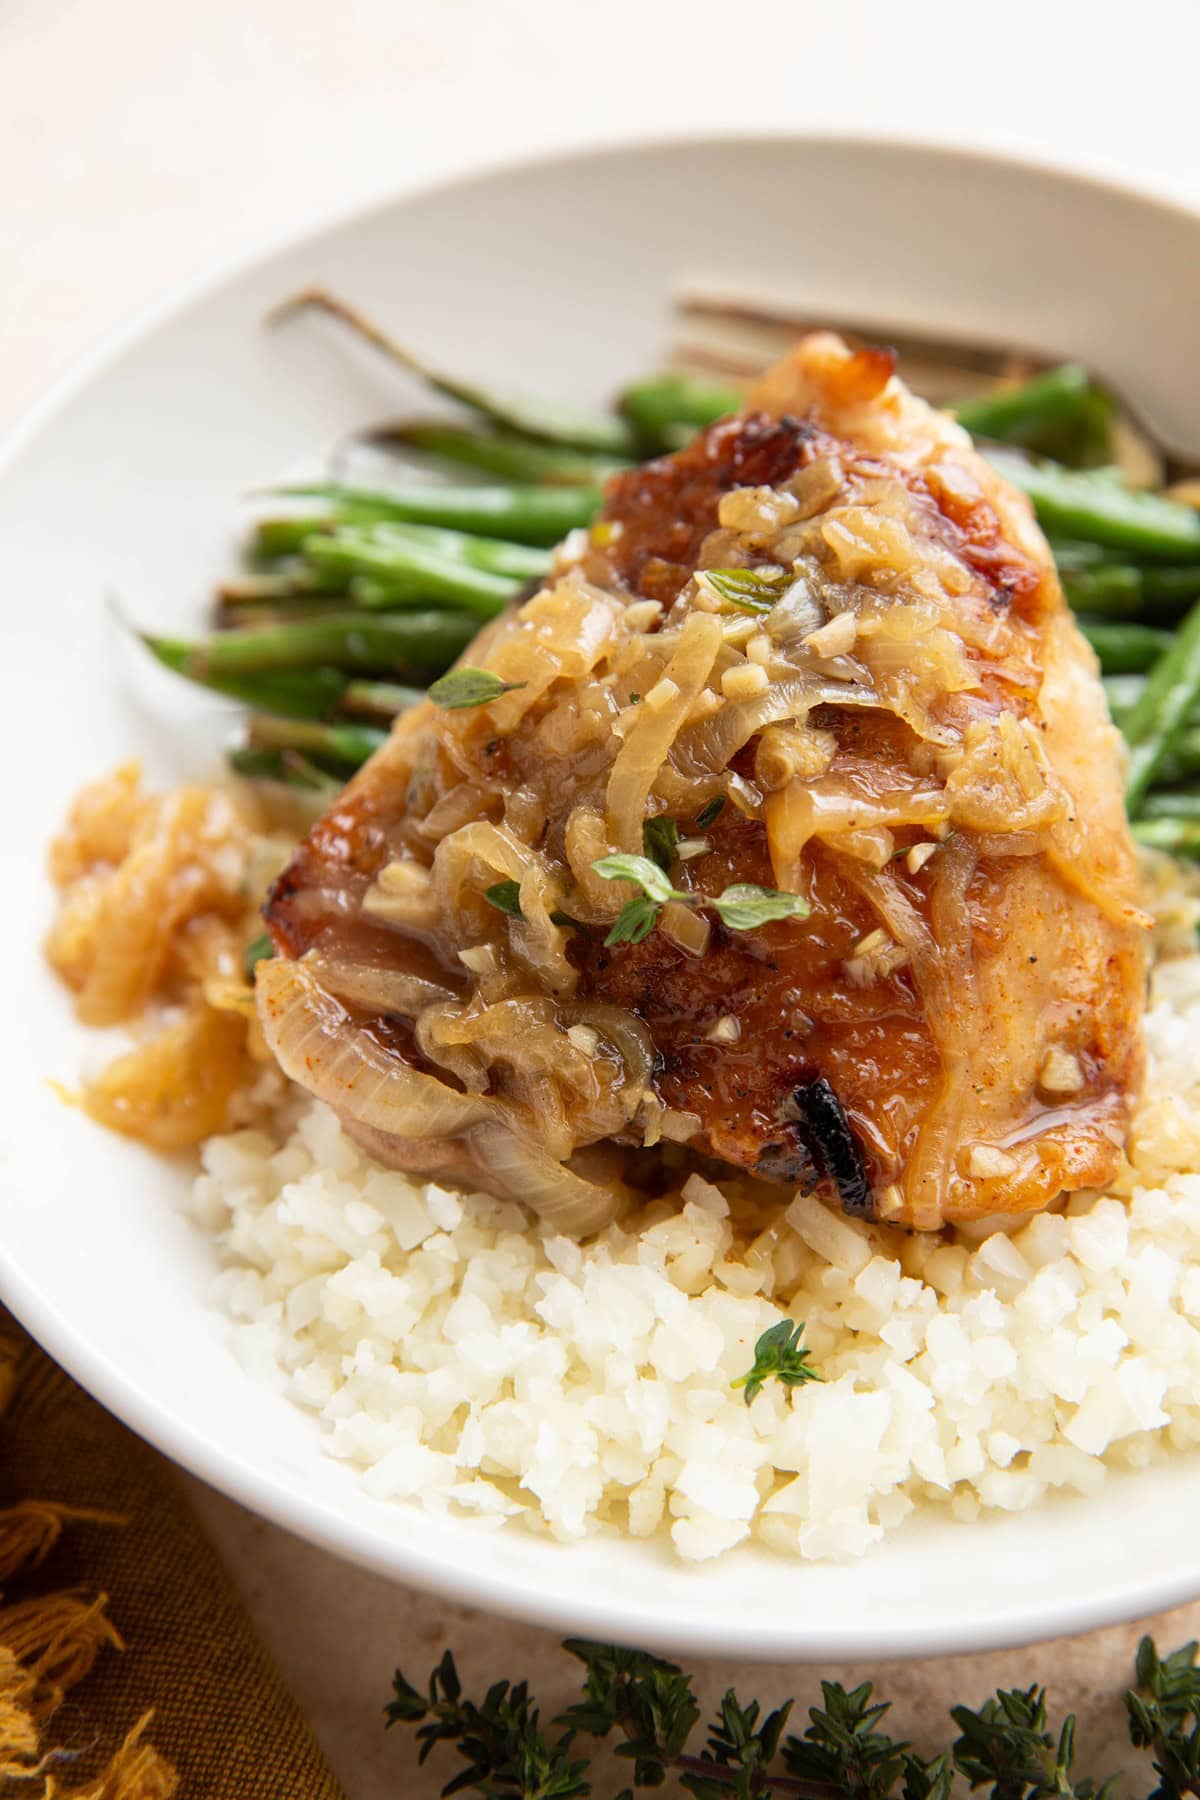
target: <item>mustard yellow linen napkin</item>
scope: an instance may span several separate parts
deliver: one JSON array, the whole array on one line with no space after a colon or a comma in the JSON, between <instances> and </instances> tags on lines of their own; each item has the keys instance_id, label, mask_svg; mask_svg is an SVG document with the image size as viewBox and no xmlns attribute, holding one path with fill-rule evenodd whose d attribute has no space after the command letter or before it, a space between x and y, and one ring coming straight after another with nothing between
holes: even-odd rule
<instances>
[{"instance_id":1,"label":"mustard yellow linen napkin","mask_svg":"<svg viewBox=\"0 0 1200 1800\"><path fill-rule=\"evenodd\" d=\"M94 1402L0 1308L0 1797L48 1800L346 1800L303 1717L289 1696L191 1510L171 1467Z\"/></svg>"}]
</instances>

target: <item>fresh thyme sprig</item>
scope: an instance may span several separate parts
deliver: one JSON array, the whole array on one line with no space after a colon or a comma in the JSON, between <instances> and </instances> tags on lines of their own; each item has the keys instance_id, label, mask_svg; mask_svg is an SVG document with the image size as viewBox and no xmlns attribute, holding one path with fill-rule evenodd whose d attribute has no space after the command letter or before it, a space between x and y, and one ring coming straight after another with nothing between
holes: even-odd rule
<instances>
[{"instance_id":1,"label":"fresh thyme sprig","mask_svg":"<svg viewBox=\"0 0 1200 1800\"><path fill-rule=\"evenodd\" d=\"M956 1794L990 1785L992 1800L1106 1800L1116 1783L1075 1776L1075 1718L1068 1715L1057 1732L1051 1730L1044 1688L1001 1690L977 1710L957 1705L950 1713L959 1734L953 1745L928 1760L881 1729L889 1704L876 1700L869 1682L849 1691L836 1683L822 1682L822 1706L812 1708L803 1736L784 1735L793 1706L790 1700L764 1716L757 1701L742 1702L731 1689L705 1726L690 1677L676 1665L646 1653L570 1639L563 1647L584 1666L582 1698L552 1723L555 1736L544 1733L526 1683L497 1682L479 1703L464 1697L452 1654L443 1655L423 1695L397 1670L386 1720L416 1726L422 1764L440 1743L455 1747L463 1765L442 1790L443 1796L470 1790L490 1800L581 1800L592 1793L590 1757L575 1753L580 1733L602 1740L616 1734L615 1754L632 1765L633 1784L612 1800L634 1800L634 1790L662 1787L669 1777L695 1800L771 1800L772 1796L800 1796L812 1800L950 1800ZM1126 1694L1130 1738L1135 1748L1151 1751L1159 1782L1147 1800L1178 1800L1200 1794L1200 1681L1194 1642L1161 1659L1147 1637L1137 1651L1136 1686ZM705 1735L703 1748L691 1748L699 1727Z\"/></svg>"},{"instance_id":2,"label":"fresh thyme sprig","mask_svg":"<svg viewBox=\"0 0 1200 1800\"><path fill-rule=\"evenodd\" d=\"M583 1778L588 1766L587 1760L572 1760L569 1753L575 1732L570 1728L550 1743L541 1731L538 1710L530 1704L526 1683L495 1682L479 1705L464 1697L453 1656L448 1650L432 1673L424 1696L407 1682L398 1669L393 1678L393 1698L386 1709L387 1724L416 1724L422 1765L439 1743L455 1744L465 1766L443 1790L444 1796L470 1788L492 1800L573 1800L592 1791Z\"/></svg>"},{"instance_id":3,"label":"fresh thyme sprig","mask_svg":"<svg viewBox=\"0 0 1200 1800\"><path fill-rule=\"evenodd\" d=\"M647 855L613 854L597 859L591 864L594 872L607 880L626 880L642 888L642 893L625 904L604 942L609 946L623 942L640 943L656 926L662 906L669 901L712 909L730 930L749 931L774 920L806 916L811 908L801 896L742 882L728 887L720 895L708 896L675 889L669 879L666 868L656 857L666 852L666 839L661 833L646 842Z\"/></svg>"},{"instance_id":4,"label":"fresh thyme sprig","mask_svg":"<svg viewBox=\"0 0 1200 1800\"><path fill-rule=\"evenodd\" d=\"M1197 1643L1193 1641L1161 1659L1151 1638L1143 1637L1136 1658L1136 1687L1126 1694L1129 1733L1134 1746L1154 1751L1154 1767L1161 1781L1148 1800L1182 1800L1183 1795L1200 1795L1200 1669L1196 1665Z\"/></svg>"},{"instance_id":5,"label":"fresh thyme sprig","mask_svg":"<svg viewBox=\"0 0 1200 1800\"><path fill-rule=\"evenodd\" d=\"M1025 1797L1029 1800L1053 1800L1054 1796L1071 1795L1076 1800L1104 1800L1115 1788L1115 1777L1098 1785L1087 1777L1076 1782L1072 1777L1075 1749L1075 1717L1068 1714L1056 1738L1049 1729L1045 1689L1035 1685L1025 1690L1001 1690L977 1711L959 1705L950 1712L961 1733L953 1748L954 1763L974 1788L991 1781L996 1795Z\"/></svg>"},{"instance_id":6,"label":"fresh thyme sprig","mask_svg":"<svg viewBox=\"0 0 1200 1800\"><path fill-rule=\"evenodd\" d=\"M824 1379L809 1362L810 1351L802 1345L804 1322L797 1324L790 1318L785 1318L761 1334L755 1344L754 1361L750 1370L731 1384L735 1389L744 1388L746 1404L751 1404L770 1378L776 1378L786 1387L795 1387Z\"/></svg>"}]
</instances>

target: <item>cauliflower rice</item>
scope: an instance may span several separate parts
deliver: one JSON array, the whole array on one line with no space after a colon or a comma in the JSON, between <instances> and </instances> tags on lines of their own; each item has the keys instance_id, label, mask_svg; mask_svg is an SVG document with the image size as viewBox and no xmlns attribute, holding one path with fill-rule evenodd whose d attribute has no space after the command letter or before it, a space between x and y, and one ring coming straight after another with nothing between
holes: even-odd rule
<instances>
[{"instance_id":1,"label":"cauliflower rice","mask_svg":"<svg viewBox=\"0 0 1200 1800\"><path fill-rule=\"evenodd\" d=\"M1032 1506L1052 1489L1095 1493L1112 1469L1139 1467L1200 1443L1200 975L1195 902L1168 864L1151 865L1159 949L1146 1021L1147 1085L1122 1179L1104 1196L1081 1196L1009 1233L914 1235L856 1222L801 1194L753 1239L738 1233L721 1190L693 1175L681 1211L663 1204L583 1245L545 1232L515 1204L459 1193L382 1169L354 1145L324 1106L286 1113L276 1136L247 1130L209 1140L193 1203L197 1218L218 1233L225 1266L218 1285L243 1362L322 1420L330 1453L356 1465L369 1492L498 1524L510 1518L567 1540L606 1530L663 1536L684 1559L711 1558L748 1539L808 1560L861 1555L919 1506L942 1505L957 1519ZM771 1380L750 1407L730 1384L750 1367L756 1337L785 1315L806 1322L806 1340L824 1382L790 1390Z\"/></svg>"}]
</instances>

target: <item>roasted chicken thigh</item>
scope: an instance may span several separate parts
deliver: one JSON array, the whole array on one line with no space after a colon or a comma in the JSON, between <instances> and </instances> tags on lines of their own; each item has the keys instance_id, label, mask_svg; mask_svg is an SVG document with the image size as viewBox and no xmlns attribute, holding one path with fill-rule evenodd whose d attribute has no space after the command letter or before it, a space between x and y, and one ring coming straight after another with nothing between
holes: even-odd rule
<instances>
[{"instance_id":1,"label":"roasted chicken thigh","mask_svg":"<svg viewBox=\"0 0 1200 1800\"><path fill-rule=\"evenodd\" d=\"M818 1188L856 1214L922 1227L1044 1207L1065 1191L1105 1184L1116 1170L1139 1077L1145 923L1122 799L1120 753L1090 651L1075 628L1028 505L976 453L960 428L904 390L887 355L814 335L763 380L744 414L716 423L682 451L616 477L598 525L561 548L551 581L483 632L464 658L500 691L476 706L415 708L314 829L275 888L266 911L277 957L258 969L262 1025L285 1071L334 1105L358 1137L388 1162L523 1198L566 1231L591 1231L632 1200L662 1149L764 1181ZM745 886L802 897L804 915L741 923L712 902ZM595 866L649 850L670 893L664 900ZM638 931L613 925L640 899Z\"/></svg>"}]
</instances>

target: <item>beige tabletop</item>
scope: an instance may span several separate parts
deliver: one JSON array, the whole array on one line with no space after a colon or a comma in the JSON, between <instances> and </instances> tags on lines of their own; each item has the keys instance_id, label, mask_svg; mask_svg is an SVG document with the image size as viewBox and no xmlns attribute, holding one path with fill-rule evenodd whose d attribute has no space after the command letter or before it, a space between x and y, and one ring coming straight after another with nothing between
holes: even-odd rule
<instances>
[{"instance_id":1,"label":"beige tabletop","mask_svg":"<svg viewBox=\"0 0 1200 1800\"><path fill-rule=\"evenodd\" d=\"M694 0L611 0L601 9L548 0L341 0L3 0L0 24L0 427L77 351L147 302L318 219L444 172L540 148L664 133L842 127L1017 150L1200 202L1194 95L1200 20L1194 0L1143 0L1135 10L1098 0L1011 0L1003 7L962 6L961 0L758 1L752 8L701 6ZM411 1740L380 1727L394 1664L423 1675L449 1643L472 1680L529 1674L551 1715L567 1696L572 1668L546 1632L496 1622L349 1569L197 1486L196 1499L262 1630L354 1800L430 1800L450 1771L416 1773ZM896 1727L932 1744L950 1701L979 1699L996 1684L1045 1680L1077 1712L1097 1771L1130 1762L1115 1698L1123 1685L1139 1627L1039 1649L866 1671L896 1703ZM767 1701L815 1692L818 1671L704 1665L707 1695L735 1682ZM1200 1605L1155 1625L1164 1646L1200 1631Z\"/></svg>"}]
</instances>

